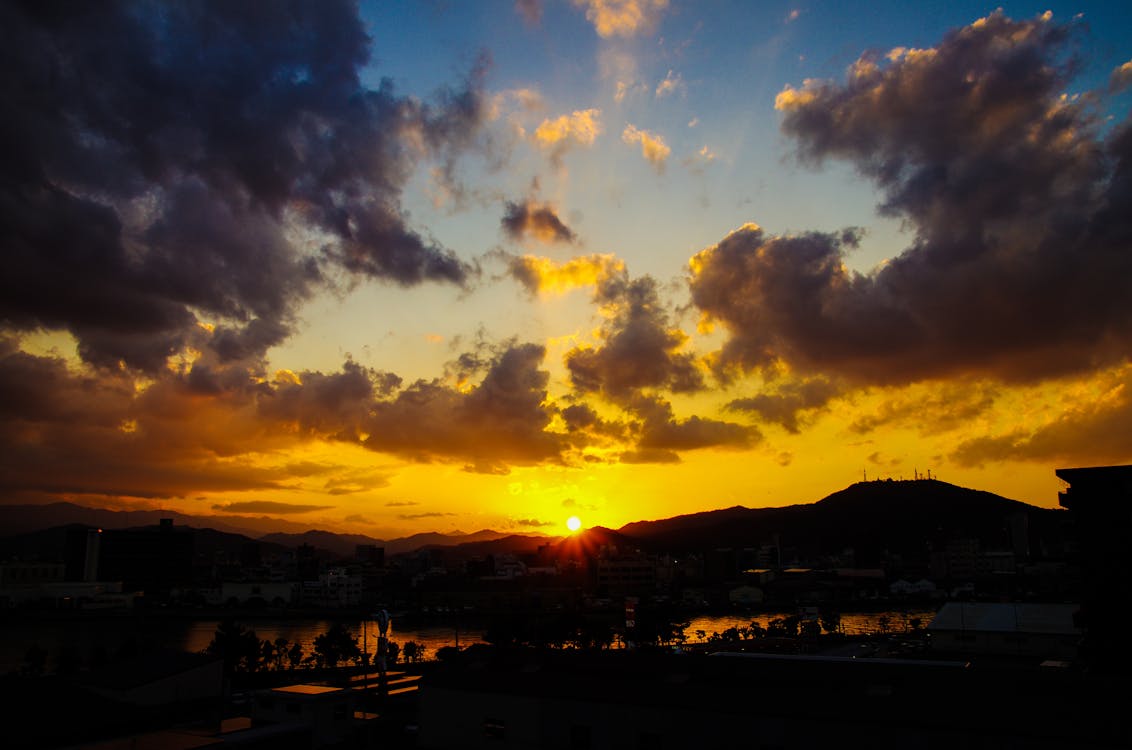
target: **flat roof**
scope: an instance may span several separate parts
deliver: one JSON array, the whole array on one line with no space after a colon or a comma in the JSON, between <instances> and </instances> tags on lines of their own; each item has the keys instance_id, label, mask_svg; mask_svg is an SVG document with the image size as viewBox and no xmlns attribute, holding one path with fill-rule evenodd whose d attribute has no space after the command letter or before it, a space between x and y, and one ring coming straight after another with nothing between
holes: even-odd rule
<instances>
[{"instance_id":1,"label":"flat roof","mask_svg":"<svg viewBox=\"0 0 1132 750\"><path fill-rule=\"evenodd\" d=\"M342 688L319 685L307 684L299 684L275 688L271 692L307 695L319 695L342 691Z\"/></svg>"}]
</instances>

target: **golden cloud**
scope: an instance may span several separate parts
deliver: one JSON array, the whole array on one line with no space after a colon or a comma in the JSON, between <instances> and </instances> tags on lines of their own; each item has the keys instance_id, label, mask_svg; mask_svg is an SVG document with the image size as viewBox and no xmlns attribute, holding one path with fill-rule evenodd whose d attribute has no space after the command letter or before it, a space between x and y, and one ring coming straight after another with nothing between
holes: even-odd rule
<instances>
[{"instance_id":1,"label":"golden cloud","mask_svg":"<svg viewBox=\"0 0 1132 750\"><path fill-rule=\"evenodd\" d=\"M654 28L664 10L668 4L668 0L574 0L577 7L584 7L587 20L591 22L599 36L606 38L617 36L624 38L629 38Z\"/></svg>"},{"instance_id":2,"label":"golden cloud","mask_svg":"<svg viewBox=\"0 0 1132 750\"><path fill-rule=\"evenodd\" d=\"M601 109L592 108L585 110L578 110L569 115L563 115L555 119L546 119L537 128L534 135L536 141L540 146L552 148L571 142L586 146L592 145L603 130L600 120Z\"/></svg>"},{"instance_id":3,"label":"golden cloud","mask_svg":"<svg viewBox=\"0 0 1132 750\"><path fill-rule=\"evenodd\" d=\"M640 129L629 123L622 134L622 140L627 144L639 143L642 151L642 156L654 166L658 172L663 172L666 161L672 151L664 141L662 137L646 130Z\"/></svg>"},{"instance_id":4,"label":"golden cloud","mask_svg":"<svg viewBox=\"0 0 1132 750\"><path fill-rule=\"evenodd\" d=\"M544 293L562 294L576 288L595 286L605 280L614 276L625 272L625 264L612 254L593 254L588 256L575 257L564 263L558 263L549 258L526 255L513 260L510 270L511 274L526 287L531 294Z\"/></svg>"}]
</instances>

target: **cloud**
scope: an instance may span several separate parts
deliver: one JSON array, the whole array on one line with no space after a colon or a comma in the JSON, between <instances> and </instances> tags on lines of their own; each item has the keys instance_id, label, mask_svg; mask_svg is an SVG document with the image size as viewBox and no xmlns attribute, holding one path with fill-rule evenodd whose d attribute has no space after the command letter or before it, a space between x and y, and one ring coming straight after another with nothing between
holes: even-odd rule
<instances>
[{"instance_id":1,"label":"cloud","mask_svg":"<svg viewBox=\"0 0 1132 750\"><path fill-rule=\"evenodd\" d=\"M242 501L212 505L212 510L228 513L246 513L284 515L293 514L304 514L319 510L326 510L335 507L327 505L298 504L270 501Z\"/></svg>"},{"instance_id":2,"label":"cloud","mask_svg":"<svg viewBox=\"0 0 1132 750\"><path fill-rule=\"evenodd\" d=\"M388 81L374 90L362 86L358 72L368 63L370 43L353 2L331 2L243 6L223 4L27 10L7 4L0 13L7 51L0 116L4 124L0 186L0 242L5 248L5 271L0 282L0 318L16 330L68 330L77 338L81 355L91 363L159 371L171 356L198 344L220 352L219 359L256 358L291 334L296 307L324 283L329 271L369 276L408 286L429 280L464 284L474 269L451 252L412 230L399 208L400 194L419 158L450 162L474 144L483 115L482 66L460 88L442 90L432 102L398 96ZM199 335L202 317L215 325L213 337ZM298 238L319 235L318 250Z\"/></svg>"},{"instance_id":3,"label":"cloud","mask_svg":"<svg viewBox=\"0 0 1132 750\"><path fill-rule=\"evenodd\" d=\"M385 507L410 507L419 505L421 503L414 501L392 501L384 503Z\"/></svg>"},{"instance_id":4,"label":"cloud","mask_svg":"<svg viewBox=\"0 0 1132 750\"><path fill-rule=\"evenodd\" d=\"M1112 93L1120 92L1132 86L1132 61L1128 61L1114 69L1111 74L1109 88Z\"/></svg>"},{"instance_id":5,"label":"cloud","mask_svg":"<svg viewBox=\"0 0 1132 750\"><path fill-rule=\"evenodd\" d=\"M965 428L994 408L997 399L1001 394L1000 389L989 383L962 380L954 382L933 382L921 387L903 390L881 402L872 413L863 412L850 424L849 429L856 434L867 434L885 426L910 426L927 435Z\"/></svg>"},{"instance_id":6,"label":"cloud","mask_svg":"<svg viewBox=\"0 0 1132 750\"><path fill-rule=\"evenodd\" d=\"M722 323L729 335L716 364L748 371L782 360L803 373L832 373L863 384L893 384L966 375L1027 382L1124 360L1132 343L1132 301L1124 281L1132 275L1132 135L1125 121L1104 138L1090 102L1099 94L1076 98L1061 95L1075 66L1064 58L1076 27L1055 24L1046 16L1018 22L996 13L948 34L936 47L924 50L897 49L885 59L865 56L852 67L844 83L808 80L801 89L787 88L777 97L784 132L795 139L799 158L811 163L845 158L882 191L881 213L901 219L916 237L905 251L868 274L848 270L844 257L861 239L854 232L773 236L747 225L692 259L692 297L707 319Z\"/></svg>"},{"instance_id":7,"label":"cloud","mask_svg":"<svg viewBox=\"0 0 1132 750\"><path fill-rule=\"evenodd\" d=\"M646 130L639 129L634 125L628 124L622 134L622 141L628 145L640 144L642 155L659 173L663 173L666 161L672 151L666 144L661 136L652 133Z\"/></svg>"},{"instance_id":8,"label":"cloud","mask_svg":"<svg viewBox=\"0 0 1132 750\"><path fill-rule=\"evenodd\" d=\"M779 424L791 433L796 434L800 431L800 419L804 414L810 416L824 409L830 400L837 396L840 391L837 385L823 378L788 381L769 392L760 393L754 396L732 400L725 407L730 410L756 413L766 421Z\"/></svg>"},{"instance_id":9,"label":"cloud","mask_svg":"<svg viewBox=\"0 0 1132 750\"><path fill-rule=\"evenodd\" d=\"M671 70L669 70L664 80L659 83L655 90L655 97L659 99L675 93L685 91L686 87L680 75Z\"/></svg>"},{"instance_id":10,"label":"cloud","mask_svg":"<svg viewBox=\"0 0 1132 750\"><path fill-rule=\"evenodd\" d=\"M525 519L516 519L512 521L516 525L536 528L549 527L557 525L553 522L530 518Z\"/></svg>"},{"instance_id":11,"label":"cloud","mask_svg":"<svg viewBox=\"0 0 1132 750\"><path fill-rule=\"evenodd\" d=\"M549 374L539 367L546 353L542 346L531 344L513 344L498 350L481 382L467 390L459 390L435 381L417 381L399 392L395 398L371 403L363 422L366 435L361 443L368 449L398 455L416 461L464 459L473 470L488 473L506 473L508 466L559 462L565 445L561 437L547 431L554 412L547 403Z\"/></svg>"},{"instance_id":12,"label":"cloud","mask_svg":"<svg viewBox=\"0 0 1132 750\"><path fill-rule=\"evenodd\" d=\"M633 426L635 441L633 447L618 454L617 459L622 464L657 464L680 463L680 451L716 448L740 450L751 448L762 441L762 434L755 427L693 415L685 419L677 419L669 402L658 397L636 396L626 408L637 420Z\"/></svg>"},{"instance_id":13,"label":"cloud","mask_svg":"<svg viewBox=\"0 0 1132 750\"><path fill-rule=\"evenodd\" d=\"M563 263L559 263L547 258L527 255L509 258L507 272L533 295L544 293L564 293L573 289L599 285L606 280L624 273L625 267L623 262L611 254L595 254L573 258Z\"/></svg>"},{"instance_id":14,"label":"cloud","mask_svg":"<svg viewBox=\"0 0 1132 750\"><path fill-rule=\"evenodd\" d=\"M574 0L575 6L585 8L585 16L593 25L598 35L603 38L619 37L628 38L651 31L655 27L668 4L668 0Z\"/></svg>"},{"instance_id":15,"label":"cloud","mask_svg":"<svg viewBox=\"0 0 1132 750\"><path fill-rule=\"evenodd\" d=\"M526 24L530 26L536 26L540 25L542 17L543 9L541 0L515 0L514 6L516 11L520 14Z\"/></svg>"},{"instance_id":16,"label":"cloud","mask_svg":"<svg viewBox=\"0 0 1132 750\"><path fill-rule=\"evenodd\" d=\"M401 520L416 520L432 518L452 517L458 515L450 512L422 512L424 513L410 514L400 514L396 517Z\"/></svg>"},{"instance_id":17,"label":"cloud","mask_svg":"<svg viewBox=\"0 0 1132 750\"><path fill-rule=\"evenodd\" d=\"M514 241L521 242L529 238L545 244L558 243L574 243L577 239L574 233L560 220L552 204L528 200L519 203L508 201L505 205L505 213L501 221L502 228L506 235Z\"/></svg>"},{"instance_id":18,"label":"cloud","mask_svg":"<svg viewBox=\"0 0 1132 750\"><path fill-rule=\"evenodd\" d=\"M802 10L796 8L790 10L785 17L783 21L784 24L789 24L794 22L799 19L802 14Z\"/></svg>"},{"instance_id":19,"label":"cloud","mask_svg":"<svg viewBox=\"0 0 1132 750\"><path fill-rule=\"evenodd\" d=\"M717 156L706 144L702 148L693 155L685 158L682 163L694 174L702 175L706 170L706 168L716 160Z\"/></svg>"},{"instance_id":20,"label":"cloud","mask_svg":"<svg viewBox=\"0 0 1132 750\"><path fill-rule=\"evenodd\" d=\"M685 419L677 419L669 402L658 397L636 396L627 407L640 421L640 428L637 444L638 451L680 451L720 447L740 449L748 448L760 442L763 437L755 427L697 416L692 416Z\"/></svg>"},{"instance_id":21,"label":"cloud","mask_svg":"<svg viewBox=\"0 0 1132 750\"><path fill-rule=\"evenodd\" d=\"M1002 433L976 437L965 440L949 455L949 459L962 466L980 466L987 462L1016 461L1092 465L1108 463L1126 464L1132 456L1132 432L1128 428L1132 421L1132 367L1125 365L1110 375L1102 376L1093 393L1071 400L1048 419L1012 429Z\"/></svg>"},{"instance_id":22,"label":"cloud","mask_svg":"<svg viewBox=\"0 0 1132 750\"><path fill-rule=\"evenodd\" d=\"M656 449L627 450L618 455L618 462L626 464L672 464L681 463L681 459L678 453L668 450Z\"/></svg>"},{"instance_id":23,"label":"cloud","mask_svg":"<svg viewBox=\"0 0 1132 750\"><path fill-rule=\"evenodd\" d=\"M550 152L552 162L558 166L566 152L573 146L591 147L603 130L601 119L601 110L596 108L579 110L567 115L562 115L554 119L546 119L536 128L533 137L536 144Z\"/></svg>"},{"instance_id":24,"label":"cloud","mask_svg":"<svg viewBox=\"0 0 1132 750\"><path fill-rule=\"evenodd\" d=\"M607 318L600 331L601 345L576 347L566 354L565 361L573 387L581 393L601 393L615 400L623 401L644 388L669 390L675 392L694 392L704 388L703 376L692 353L680 351L688 337L683 332L669 326L669 315L661 301L655 280L648 276L632 280L624 273L600 279L594 296Z\"/></svg>"},{"instance_id":25,"label":"cloud","mask_svg":"<svg viewBox=\"0 0 1132 750\"><path fill-rule=\"evenodd\" d=\"M162 381L140 389L126 373L96 375L71 371L62 359L19 352L10 343L0 346L0 449L5 457L0 473L0 491L9 499L37 500L97 496L111 498L159 498L188 497L202 492L286 490L297 474L326 473L335 467L299 467L248 460L248 445L267 453L290 444L293 438L263 430L243 396L200 394L187 379Z\"/></svg>"}]
</instances>

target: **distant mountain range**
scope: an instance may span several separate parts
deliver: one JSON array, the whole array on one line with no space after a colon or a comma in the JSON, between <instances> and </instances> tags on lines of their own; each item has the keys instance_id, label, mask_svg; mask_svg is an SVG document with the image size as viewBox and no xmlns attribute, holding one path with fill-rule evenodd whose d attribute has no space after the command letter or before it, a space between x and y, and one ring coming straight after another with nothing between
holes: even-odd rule
<instances>
[{"instance_id":1,"label":"distant mountain range","mask_svg":"<svg viewBox=\"0 0 1132 750\"><path fill-rule=\"evenodd\" d=\"M198 530L198 548L204 543L209 550L230 551L230 547L257 540L266 545L264 555L273 549L293 548L306 544L332 557L352 557L358 545L376 545L384 548L387 556L397 555L428 547L452 547L465 544L483 543L511 536L507 533L486 529L467 534L422 533L386 540L359 534L348 534L309 529L295 522L245 516L194 516L166 510L142 511L120 511L92 508L71 503L60 502L44 505L0 505L0 551L25 557L39 549L45 554L63 546L63 527L74 525L111 529L157 526L161 519L172 519L176 527L190 527ZM266 521L276 528L282 523L294 530L290 532L265 532L262 527ZM202 535L202 530L216 533ZM546 537L530 537L546 541Z\"/></svg>"},{"instance_id":2,"label":"distant mountain range","mask_svg":"<svg viewBox=\"0 0 1132 750\"><path fill-rule=\"evenodd\" d=\"M423 548L440 546L445 547L496 540L508 536L507 533L484 529L470 534L446 534L435 532L429 532L388 540L383 540L356 534L343 534L326 531L314 530L298 533L271 533L260 538L265 541L292 547L308 544L313 547L330 551L341 556L353 556L358 545L374 545L384 547L386 556L412 552Z\"/></svg>"},{"instance_id":3,"label":"distant mountain range","mask_svg":"<svg viewBox=\"0 0 1132 750\"><path fill-rule=\"evenodd\" d=\"M254 528L267 518L194 516L168 511L110 511L68 504L0 506L0 528L5 531L0 551L13 554L60 545L62 534L46 534L43 530L72 523L114 529L156 525L161 518L172 518L175 525L214 530L200 537L211 549L235 549L254 538L270 549L295 548L305 543L331 557L352 557L358 545L370 544L383 547L387 557L427 549L443 549L447 558L466 558L501 553L524 554L551 543L559 556L577 556L580 552L608 545L677 554L721 548L742 548L770 544L797 551L804 557L839 554L851 547L859 561L876 561L886 554L923 555L926 542L962 537L979 539L985 547L1007 549L1022 518L1032 539L1059 538L1067 514L934 480L858 482L815 503L755 509L738 506L659 520L634 522L615 530L595 527L566 538L511 534L487 529L468 534L424 533L385 541L364 535L302 529L298 523L288 522L296 531L265 533Z\"/></svg>"}]
</instances>

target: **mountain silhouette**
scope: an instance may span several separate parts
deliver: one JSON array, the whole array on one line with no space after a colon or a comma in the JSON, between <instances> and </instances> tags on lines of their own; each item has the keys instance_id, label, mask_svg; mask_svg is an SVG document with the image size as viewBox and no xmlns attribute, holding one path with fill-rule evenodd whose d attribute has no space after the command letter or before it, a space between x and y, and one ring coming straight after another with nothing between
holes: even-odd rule
<instances>
[{"instance_id":1,"label":"mountain silhouette","mask_svg":"<svg viewBox=\"0 0 1132 750\"><path fill-rule=\"evenodd\" d=\"M755 547L765 544L797 550L802 557L836 555L851 547L858 561L877 562L887 553L922 557L929 543L958 538L977 538L986 548L1008 549L1011 545L1011 525L1022 515L1031 532L1054 533L1065 517L1064 511L1041 508L986 492L959 487L939 480L917 480L860 482L832 494L815 503L772 508L752 509L740 506L660 520L630 523L620 528L619 533L645 550L683 553L730 547L734 548Z\"/></svg>"}]
</instances>

